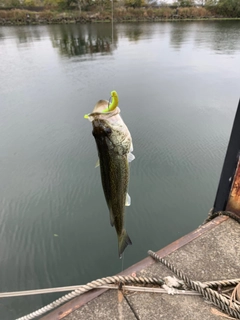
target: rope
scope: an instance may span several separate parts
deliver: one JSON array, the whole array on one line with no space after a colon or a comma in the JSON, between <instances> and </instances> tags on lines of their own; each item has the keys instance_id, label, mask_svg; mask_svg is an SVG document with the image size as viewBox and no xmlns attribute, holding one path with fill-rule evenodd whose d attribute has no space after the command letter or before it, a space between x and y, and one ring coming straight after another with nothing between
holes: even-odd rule
<instances>
[{"instance_id":1,"label":"rope","mask_svg":"<svg viewBox=\"0 0 240 320\"><path fill-rule=\"evenodd\" d=\"M16 320L27 320L32 319L45 313L55 308L65 302L87 291L91 290L95 288L102 289L115 289L119 290L119 284L121 284L123 292L125 291L145 292L154 293L166 293L168 292L164 289L156 287L140 287L123 285L127 283L148 284L160 285L161 287L164 283L163 279L140 277L123 277L113 276L115 277L110 277L96 280L91 282L86 285L80 286L74 286L53 288L34 290L15 292L1 293L0 297L9 297L31 295L35 294L50 293L66 291L76 289L78 289L48 305L30 314ZM231 280L210 281L202 283L203 286L208 287L229 286L233 286L237 285L240 281L240 279L229 279ZM174 289L173 294L196 295L200 295L202 294L196 291L180 290ZM67 300L61 300L70 295L72 296ZM78 290L83 290L79 293L75 294Z\"/></svg>"},{"instance_id":2,"label":"rope","mask_svg":"<svg viewBox=\"0 0 240 320\"><path fill-rule=\"evenodd\" d=\"M55 288L17 292L0 293L0 297L20 296L34 294L58 292L76 289L44 307L16 320L30 320L40 316L54 309L64 303L90 290L98 288L117 289L122 288L131 291L160 292L165 292L167 291L160 288L143 287L145 288L127 286L126 284L157 285L162 286L166 283L160 278L141 277L125 276L112 276L93 281L81 286L75 286ZM177 269L170 263L164 259L159 257L157 254L152 251L148 251L148 254L154 259L159 261L165 265L187 284L186 285L195 291L179 290L174 289L172 294L189 294L193 295L200 294L206 299L210 301L224 311L240 320L240 303L230 301L228 297L221 295L210 288L222 286L234 286L240 283L240 279L235 279L215 281L210 281L202 283L200 282L190 280L187 276Z\"/></svg>"},{"instance_id":3,"label":"rope","mask_svg":"<svg viewBox=\"0 0 240 320\"><path fill-rule=\"evenodd\" d=\"M223 215L227 216L231 218L239 223L240 223L240 218L236 213L229 211L221 211L213 212L213 207L209 212L207 217L202 224L203 225L217 217L221 215Z\"/></svg>"},{"instance_id":4,"label":"rope","mask_svg":"<svg viewBox=\"0 0 240 320\"><path fill-rule=\"evenodd\" d=\"M160 285L160 286L164 284L163 280L159 278L142 277L122 276L114 276L112 277L108 277L96 280L86 284L82 286L76 290L68 294L67 294L51 303L44 307L38 310L20 318L16 319L17 320L30 320L40 316L47 312L48 312L66 302L90 290L100 287L101 285L108 284L127 284L134 283L147 285L148 284Z\"/></svg>"},{"instance_id":5,"label":"rope","mask_svg":"<svg viewBox=\"0 0 240 320\"><path fill-rule=\"evenodd\" d=\"M240 319L240 303L230 301L229 299L208 287L207 286L207 285L197 281L193 281L186 276L183 272L174 267L171 263L164 259L160 257L155 253L149 249L148 253L152 258L162 263L163 264L173 272L186 283L188 287L189 287L195 291L199 292L205 299L211 302L216 306L227 313L231 316L237 318L235 319Z\"/></svg>"},{"instance_id":6,"label":"rope","mask_svg":"<svg viewBox=\"0 0 240 320\"><path fill-rule=\"evenodd\" d=\"M22 291L8 292L4 292L0 293L0 298L4 298L21 296L25 296L41 294L55 293L59 292L72 291L78 289L82 287L81 285L76 285L74 286L70 286L50 288L31 290ZM235 286L240 282L240 278L236 278L238 279L223 280L203 282L204 285L211 288L218 287L231 286ZM167 291L165 289L145 287L141 287L131 286L133 287L127 286L123 286L123 289L126 289L130 291L135 291L156 292L163 293ZM97 288L99 289L119 289L118 285L110 284L106 284L108 285L102 285ZM193 294L193 291L179 290L180 291L175 290L174 294Z\"/></svg>"},{"instance_id":7,"label":"rope","mask_svg":"<svg viewBox=\"0 0 240 320\"><path fill-rule=\"evenodd\" d=\"M211 281L203 282L203 284L210 288L221 286L236 286L239 282L240 284L240 278L236 278L238 279L221 280L215 281Z\"/></svg>"},{"instance_id":8,"label":"rope","mask_svg":"<svg viewBox=\"0 0 240 320\"><path fill-rule=\"evenodd\" d=\"M21 296L25 296L41 294L55 293L59 292L72 291L78 289L82 287L81 285L78 285L74 286L58 287L52 288L42 289L23 291L10 292L0 293L0 298L4 298ZM164 289L156 287L140 287L123 285L123 290L132 291L144 292L159 293L166 293L168 292ZM99 289L119 289L119 285L112 284L108 284L106 285L102 285L97 288ZM182 290L176 290L175 289L174 294L195 295L196 295L196 293L192 291Z\"/></svg>"}]
</instances>

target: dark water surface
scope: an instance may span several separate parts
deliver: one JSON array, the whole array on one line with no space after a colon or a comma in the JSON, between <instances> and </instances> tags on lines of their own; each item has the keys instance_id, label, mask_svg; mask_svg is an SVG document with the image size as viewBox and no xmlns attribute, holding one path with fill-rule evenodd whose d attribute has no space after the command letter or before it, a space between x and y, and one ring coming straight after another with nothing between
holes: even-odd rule
<instances>
[{"instance_id":1,"label":"dark water surface","mask_svg":"<svg viewBox=\"0 0 240 320\"><path fill-rule=\"evenodd\" d=\"M117 239L114 228L110 228L109 217L101 186L99 170L94 168L97 158L95 142L91 132L91 124L82 117L89 112L100 98L108 99L111 91L116 89L119 94L121 113L132 134L135 159L131 167L130 193L133 203L126 211L126 223L133 245L126 250L123 263L124 269L145 257L148 249L157 250L196 228L205 218L213 203L225 153L240 93L239 71L240 67L240 22L216 22L145 23L114 25L114 43L110 24L43 26L0 27L0 154L0 291L11 291L80 284L102 277L118 273L123 268L117 253ZM0 317L4 320L13 320L46 304L61 295L0 299Z\"/></svg>"}]
</instances>

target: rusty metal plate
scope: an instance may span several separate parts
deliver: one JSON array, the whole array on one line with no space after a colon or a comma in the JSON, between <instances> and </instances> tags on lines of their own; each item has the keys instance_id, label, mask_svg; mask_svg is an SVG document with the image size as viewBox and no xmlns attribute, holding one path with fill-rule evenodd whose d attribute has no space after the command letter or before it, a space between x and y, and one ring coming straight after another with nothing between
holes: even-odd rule
<instances>
[{"instance_id":1,"label":"rusty metal plate","mask_svg":"<svg viewBox=\"0 0 240 320\"><path fill-rule=\"evenodd\" d=\"M231 211L235 213L240 217L240 161L238 161L237 167L235 173L235 174L230 192L228 200L226 207L226 210Z\"/></svg>"}]
</instances>

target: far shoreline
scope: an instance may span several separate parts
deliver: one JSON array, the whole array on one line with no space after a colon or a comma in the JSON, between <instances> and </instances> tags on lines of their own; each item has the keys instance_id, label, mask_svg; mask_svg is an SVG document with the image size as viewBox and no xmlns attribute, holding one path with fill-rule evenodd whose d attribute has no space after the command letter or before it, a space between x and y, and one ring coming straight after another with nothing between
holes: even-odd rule
<instances>
[{"instance_id":1,"label":"far shoreline","mask_svg":"<svg viewBox=\"0 0 240 320\"><path fill-rule=\"evenodd\" d=\"M63 12L60 17L57 15L51 18L47 18L41 17L40 20L37 16L33 19L29 19L28 16L19 18L10 18L2 19L0 16L0 27L3 26L38 25L51 25L82 24L95 23L93 24L102 23L111 23L112 19L108 17L101 18L100 16L98 19L89 15L88 17L87 15L75 17L67 16L63 17ZM236 21L240 20L240 18L236 17L202 17L180 18L175 17L173 18L158 18L160 17L151 18L133 17L128 19L120 18L114 18L113 21L115 23L139 23L147 22L145 23L162 22L185 22L190 21L188 22L206 21L210 22L211 21ZM33 12L30 13L33 14Z\"/></svg>"},{"instance_id":2,"label":"far shoreline","mask_svg":"<svg viewBox=\"0 0 240 320\"><path fill-rule=\"evenodd\" d=\"M98 23L111 23L148 22L169 22L192 21L229 21L240 20L240 18L237 14L235 15L220 14L217 7L199 7L195 6L185 7L174 7L169 6L153 7L149 6L141 7L129 7L117 5L115 3L114 7L91 7L91 11L81 11L76 9L66 9L39 7L0 8L0 26L19 25L38 25L61 24L75 24Z\"/></svg>"}]
</instances>

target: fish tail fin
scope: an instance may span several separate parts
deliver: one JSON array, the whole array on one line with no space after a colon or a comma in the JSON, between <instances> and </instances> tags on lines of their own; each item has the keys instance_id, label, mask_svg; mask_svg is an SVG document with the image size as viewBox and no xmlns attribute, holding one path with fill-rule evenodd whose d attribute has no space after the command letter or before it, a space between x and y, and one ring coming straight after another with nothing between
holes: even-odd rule
<instances>
[{"instance_id":1,"label":"fish tail fin","mask_svg":"<svg viewBox=\"0 0 240 320\"><path fill-rule=\"evenodd\" d=\"M118 238L119 255L120 259L122 256L122 254L127 246L130 245L132 245L131 239L129 237L125 229L123 229L122 233Z\"/></svg>"}]
</instances>

